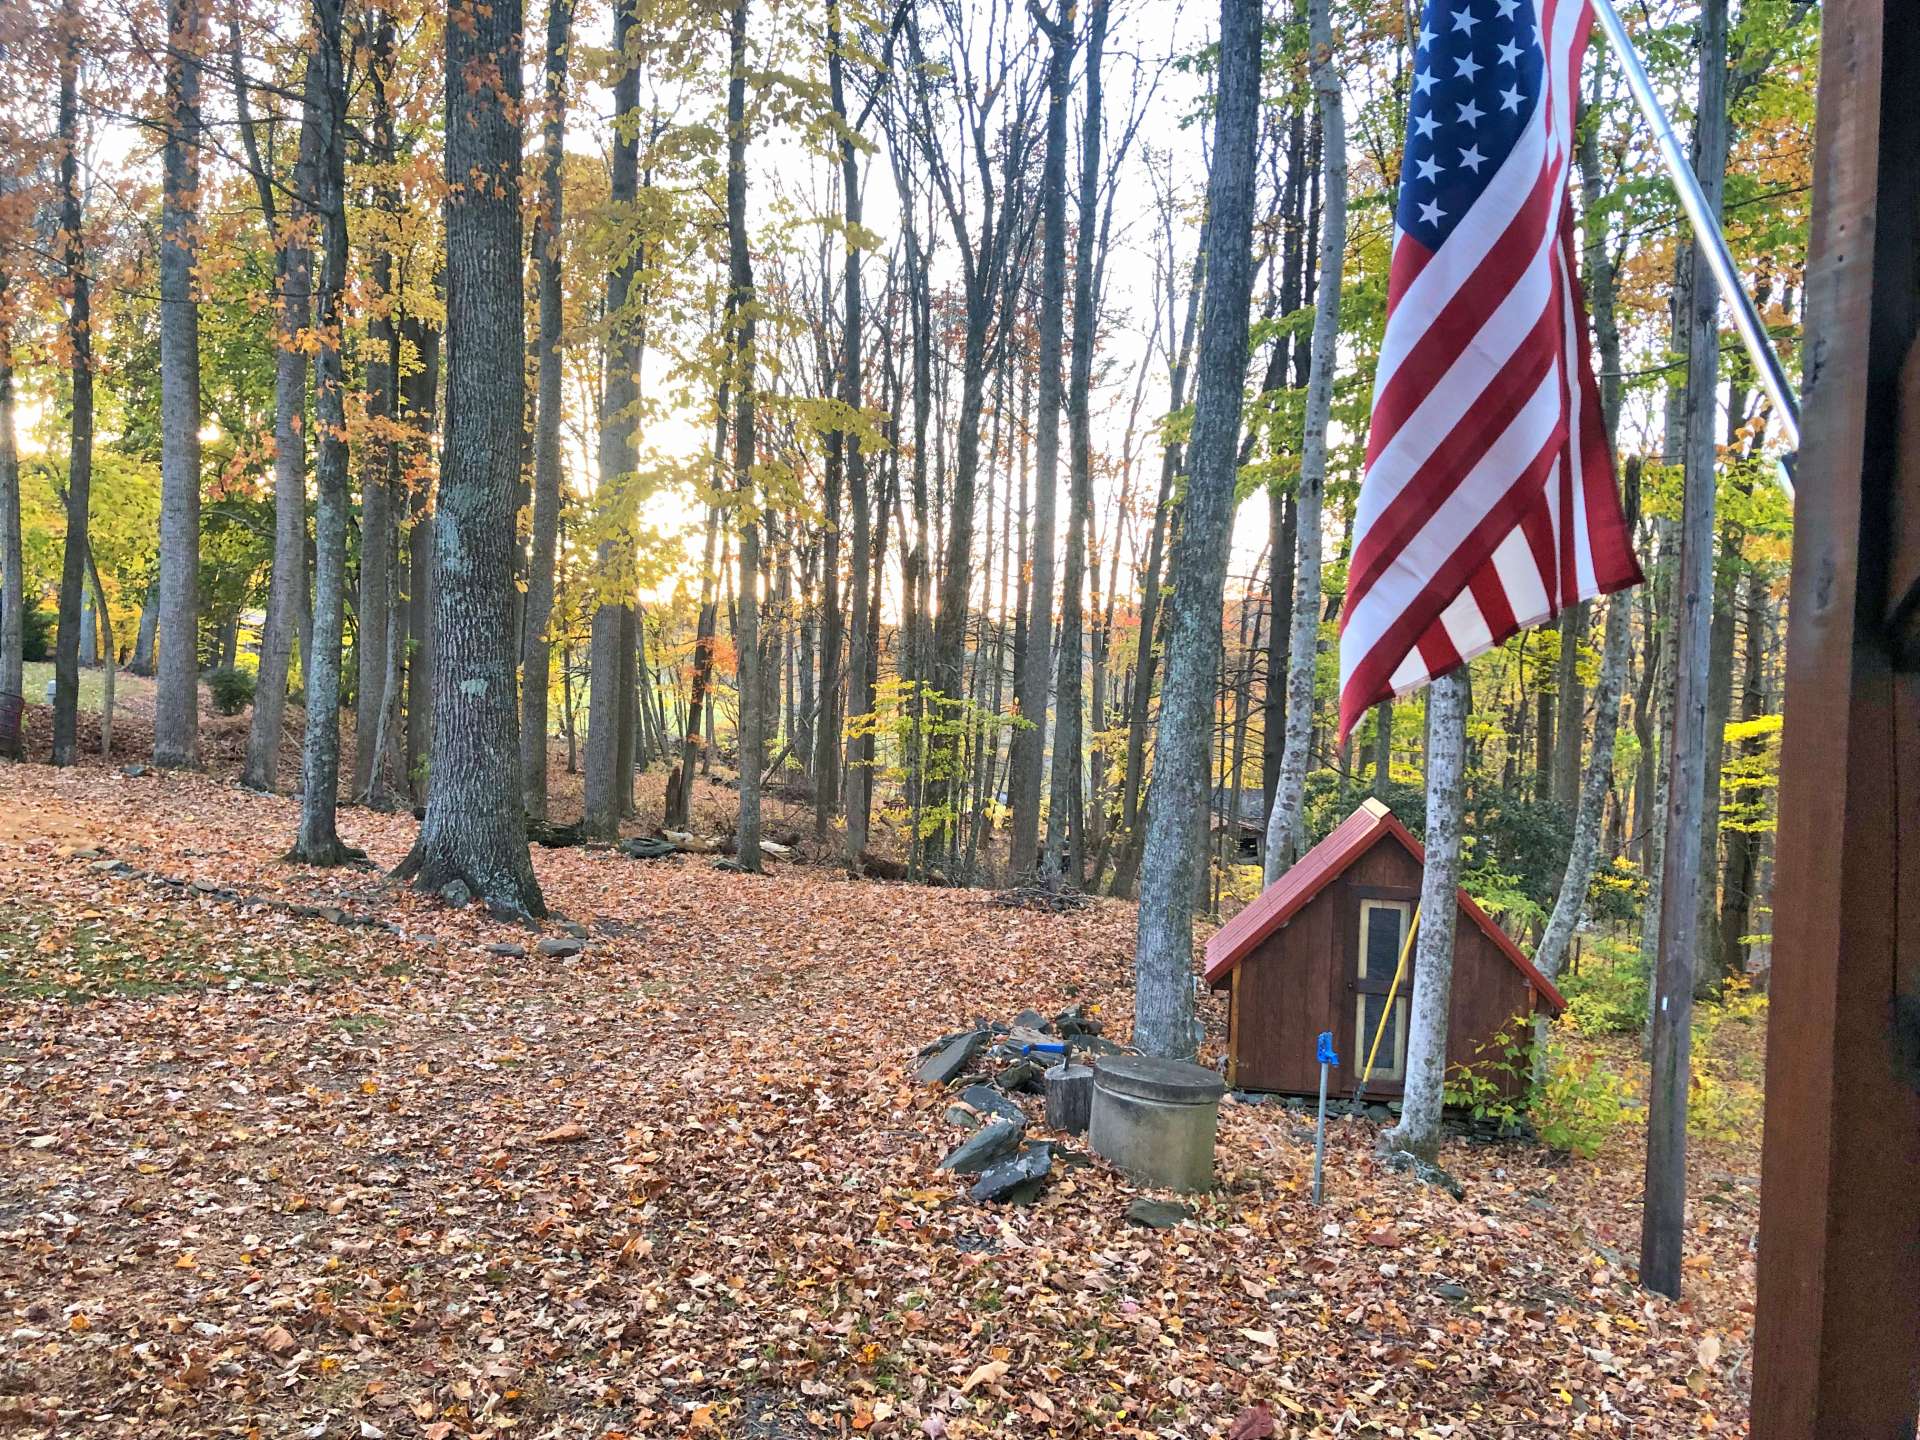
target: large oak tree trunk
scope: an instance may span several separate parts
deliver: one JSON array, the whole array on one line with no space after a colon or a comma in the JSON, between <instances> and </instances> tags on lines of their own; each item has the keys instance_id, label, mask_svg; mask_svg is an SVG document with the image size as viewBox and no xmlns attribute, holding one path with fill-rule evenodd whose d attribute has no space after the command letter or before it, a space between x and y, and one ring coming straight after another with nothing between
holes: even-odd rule
<instances>
[{"instance_id":1,"label":"large oak tree trunk","mask_svg":"<svg viewBox=\"0 0 1920 1440\"><path fill-rule=\"evenodd\" d=\"M445 208L447 296L447 407L445 452L435 521L433 738L425 817L413 850L397 872L423 890L438 890L457 878L489 904L540 916L546 912L527 849L521 805L513 644L513 548L525 381L525 328L520 204L522 16L520 0L495 0L458 17L446 29L446 73L468 81L448 85L446 172L466 180L449 194Z\"/></svg>"}]
</instances>

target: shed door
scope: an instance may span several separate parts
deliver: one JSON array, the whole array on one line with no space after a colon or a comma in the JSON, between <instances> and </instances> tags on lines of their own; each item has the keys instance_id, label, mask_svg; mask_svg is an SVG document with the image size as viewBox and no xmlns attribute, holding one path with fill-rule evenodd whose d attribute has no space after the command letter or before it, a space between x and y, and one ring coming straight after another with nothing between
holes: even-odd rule
<instances>
[{"instance_id":1,"label":"shed door","mask_svg":"<svg viewBox=\"0 0 1920 1440\"><path fill-rule=\"evenodd\" d=\"M1353 980L1354 1032L1351 1066L1356 1082L1365 1073L1369 1054L1374 1056L1370 1085L1400 1083L1404 1078L1411 985L1411 961L1389 1008L1388 998L1411 921L1412 905L1408 901L1364 898L1359 901L1357 972Z\"/></svg>"}]
</instances>

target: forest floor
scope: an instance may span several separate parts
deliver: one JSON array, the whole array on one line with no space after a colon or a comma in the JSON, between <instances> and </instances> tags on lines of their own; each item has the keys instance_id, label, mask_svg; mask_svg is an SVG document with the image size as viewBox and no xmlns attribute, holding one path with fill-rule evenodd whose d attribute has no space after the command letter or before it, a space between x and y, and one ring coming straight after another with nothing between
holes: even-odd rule
<instances>
[{"instance_id":1,"label":"forest floor","mask_svg":"<svg viewBox=\"0 0 1920 1440\"><path fill-rule=\"evenodd\" d=\"M764 878L724 872L698 856L639 862L599 850L534 851L548 905L589 932L577 956L540 957L534 933L389 885L413 821L347 809L340 828L379 868L315 871L281 864L296 807L205 775L125 775L94 762L63 772L29 764L0 775L0 1429L65 1436L745 1436L1534 1436L1561 1432L1668 1437L1745 1430L1758 1191L1755 1135L1695 1146L1684 1301L1654 1298L1635 1287L1641 1131L1625 1125L1593 1161L1523 1145L1450 1145L1442 1161L1467 1186L1464 1203L1380 1168L1367 1119L1331 1123L1327 1206L1309 1204L1310 1125L1280 1105L1223 1104L1216 1188L1176 1229L1146 1230L1123 1217L1140 1190L1100 1163L1063 1166L1030 1208L979 1207L936 1162L960 1137L937 1090L911 1082L917 1048L972 1020L1085 1003L1120 1037L1128 1031L1132 907L1106 899L1066 915L1003 909L983 893L853 881L824 868L776 864Z\"/></svg>"}]
</instances>

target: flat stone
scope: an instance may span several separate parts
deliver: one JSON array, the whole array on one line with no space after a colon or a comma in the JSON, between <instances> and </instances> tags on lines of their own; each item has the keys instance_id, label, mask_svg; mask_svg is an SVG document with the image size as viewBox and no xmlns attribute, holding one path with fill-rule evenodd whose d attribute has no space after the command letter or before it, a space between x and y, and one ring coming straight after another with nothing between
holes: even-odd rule
<instances>
[{"instance_id":1,"label":"flat stone","mask_svg":"<svg viewBox=\"0 0 1920 1440\"><path fill-rule=\"evenodd\" d=\"M1451 1301L1464 1301L1467 1297L1467 1291L1463 1286L1452 1282L1445 1282L1435 1286L1435 1294L1440 1298Z\"/></svg>"},{"instance_id":2,"label":"flat stone","mask_svg":"<svg viewBox=\"0 0 1920 1440\"><path fill-rule=\"evenodd\" d=\"M1045 1071L1045 1067L1032 1058L1023 1058L1000 1072L994 1079L994 1085L1002 1091L1035 1091L1040 1089Z\"/></svg>"},{"instance_id":3,"label":"flat stone","mask_svg":"<svg viewBox=\"0 0 1920 1440\"><path fill-rule=\"evenodd\" d=\"M919 1066L915 1076L919 1083L946 1085L963 1074L986 1041L985 1031L971 1031L953 1039Z\"/></svg>"},{"instance_id":4,"label":"flat stone","mask_svg":"<svg viewBox=\"0 0 1920 1440\"><path fill-rule=\"evenodd\" d=\"M527 953L524 947L517 944L502 942L487 944L484 949L486 953L505 958L525 958Z\"/></svg>"},{"instance_id":5,"label":"flat stone","mask_svg":"<svg viewBox=\"0 0 1920 1440\"><path fill-rule=\"evenodd\" d=\"M583 940L570 936L562 937L544 937L537 942L537 950L543 956L550 958L569 958L580 955L586 946Z\"/></svg>"},{"instance_id":6,"label":"flat stone","mask_svg":"<svg viewBox=\"0 0 1920 1440\"><path fill-rule=\"evenodd\" d=\"M987 1170L969 1191L970 1199L980 1203L1028 1204L1036 1198L1047 1182L1052 1166L1052 1147L1044 1143L1036 1143Z\"/></svg>"},{"instance_id":7,"label":"flat stone","mask_svg":"<svg viewBox=\"0 0 1920 1440\"><path fill-rule=\"evenodd\" d=\"M960 1099L981 1113L995 1118L1024 1123L1026 1119L1025 1111L1019 1105L993 1086L976 1084L968 1086L960 1092Z\"/></svg>"},{"instance_id":8,"label":"flat stone","mask_svg":"<svg viewBox=\"0 0 1920 1440\"><path fill-rule=\"evenodd\" d=\"M979 1174L990 1169L1018 1146L1024 1134L1024 1123L1002 1120L988 1125L972 1136L940 1162L938 1169L960 1174Z\"/></svg>"},{"instance_id":9,"label":"flat stone","mask_svg":"<svg viewBox=\"0 0 1920 1440\"><path fill-rule=\"evenodd\" d=\"M1177 1226L1191 1217L1193 1212L1186 1206L1173 1202L1155 1200L1142 1197L1131 1202L1125 1212L1125 1219L1132 1223L1156 1229L1169 1229Z\"/></svg>"},{"instance_id":10,"label":"flat stone","mask_svg":"<svg viewBox=\"0 0 1920 1440\"><path fill-rule=\"evenodd\" d=\"M473 896L471 890L463 880L455 877L439 890L440 898L447 904L455 908L463 908L471 903Z\"/></svg>"},{"instance_id":11,"label":"flat stone","mask_svg":"<svg viewBox=\"0 0 1920 1440\"><path fill-rule=\"evenodd\" d=\"M586 926L570 921L561 921L559 927L565 934L579 940L584 941L589 938L590 933Z\"/></svg>"}]
</instances>

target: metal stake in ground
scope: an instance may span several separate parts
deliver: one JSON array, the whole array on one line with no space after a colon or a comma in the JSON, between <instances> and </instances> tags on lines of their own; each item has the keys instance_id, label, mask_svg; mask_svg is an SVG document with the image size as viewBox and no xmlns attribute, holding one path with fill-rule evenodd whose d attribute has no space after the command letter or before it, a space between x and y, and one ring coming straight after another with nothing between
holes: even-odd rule
<instances>
[{"instance_id":1,"label":"metal stake in ground","mask_svg":"<svg viewBox=\"0 0 1920 1440\"><path fill-rule=\"evenodd\" d=\"M1320 1032L1317 1043L1317 1057L1320 1067L1319 1097L1314 1159L1312 1175L1312 1200L1317 1207L1323 1202L1323 1175L1329 1070L1339 1063L1332 1032Z\"/></svg>"}]
</instances>

